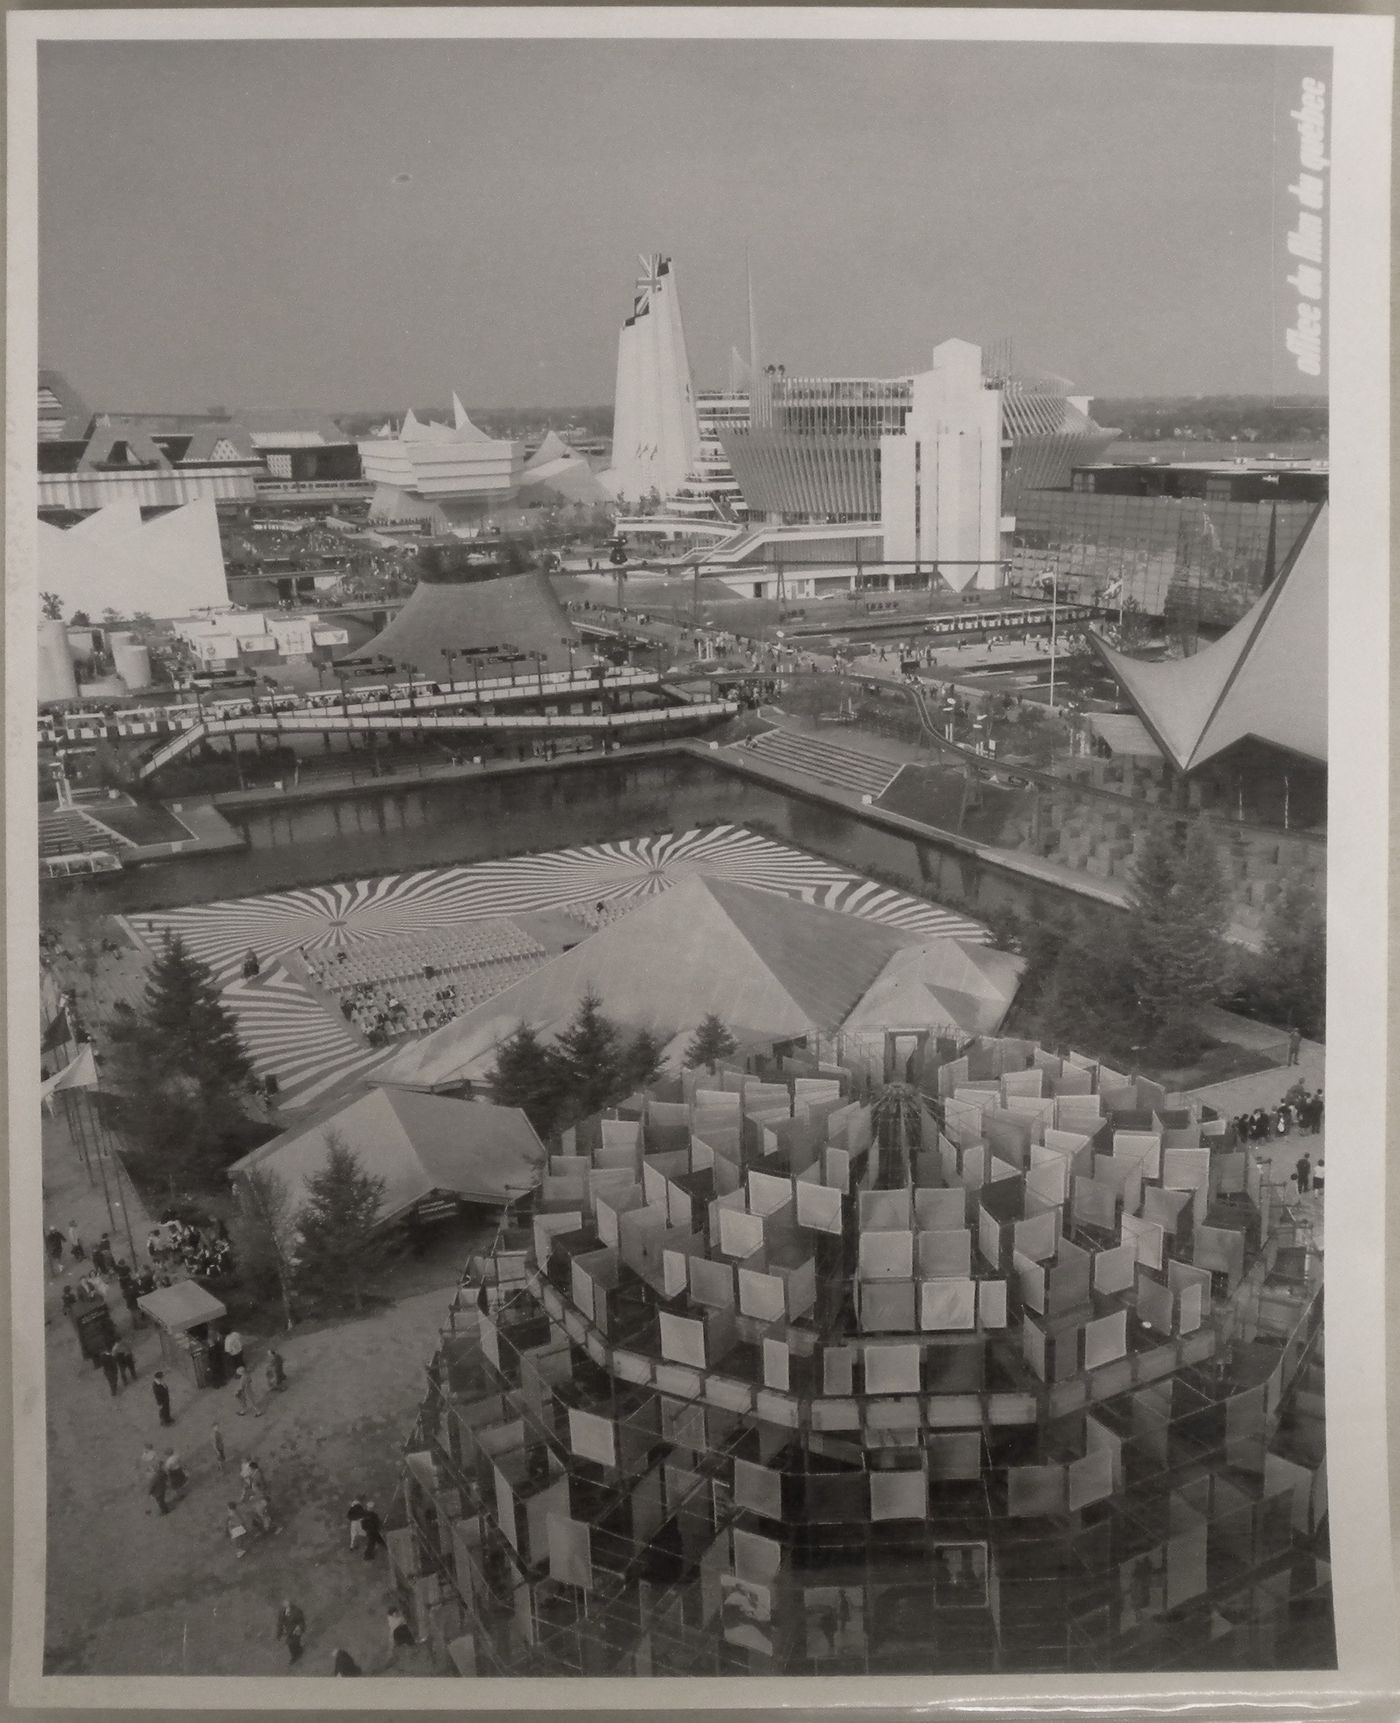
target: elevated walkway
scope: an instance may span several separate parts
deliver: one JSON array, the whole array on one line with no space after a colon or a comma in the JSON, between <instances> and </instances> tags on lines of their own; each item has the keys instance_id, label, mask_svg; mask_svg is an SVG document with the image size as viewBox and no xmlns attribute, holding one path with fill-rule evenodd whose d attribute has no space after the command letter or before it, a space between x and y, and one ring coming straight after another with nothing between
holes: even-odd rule
<instances>
[{"instance_id":1,"label":"elevated walkway","mask_svg":"<svg viewBox=\"0 0 1400 1723\"><path fill-rule=\"evenodd\" d=\"M460 709L447 715L420 709L414 712L366 708L348 715L342 711L258 713L234 718L201 720L165 743L139 769L144 781L206 740L243 735L297 736L302 735L398 735L410 732L432 735L488 734L506 732L515 735L629 734L650 729L677 730L703 720L737 715L737 701L714 700L606 714L587 712L559 714L488 714Z\"/></svg>"}]
</instances>

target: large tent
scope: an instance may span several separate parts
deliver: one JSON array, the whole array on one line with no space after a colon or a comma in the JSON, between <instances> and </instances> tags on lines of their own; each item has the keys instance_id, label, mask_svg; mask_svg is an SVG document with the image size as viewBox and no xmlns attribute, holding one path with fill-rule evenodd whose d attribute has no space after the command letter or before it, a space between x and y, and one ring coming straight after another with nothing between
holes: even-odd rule
<instances>
[{"instance_id":1,"label":"large tent","mask_svg":"<svg viewBox=\"0 0 1400 1723\"><path fill-rule=\"evenodd\" d=\"M356 1155L363 1170L386 1181L378 1219L381 1226L403 1217L429 1199L443 1196L494 1207L507 1203L534 1186L545 1154L538 1138L520 1109L374 1087L348 1101L343 1099L237 1161L228 1170L235 1184L252 1174L273 1176L285 1200L284 1214L290 1226L306 1201L307 1180L325 1168L333 1136Z\"/></svg>"},{"instance_id":2,"label":"large tent","mask_svg":"<svg viewBox=\"0 0 1400 1723\"><path fill-rule=\"evenodd\" d=\"M609 494L584 456L568 445L551 429L539 447L524 465L519 500L524 504L556 497L566 501L585 503L606 503L609 499Z\"/></svg>"},{"instance_id":3,"label":"large tent","mask_svg":"<svg viewBox=\"0 0 1400 1723\"><path fill-rule=\"evenodd\" d=\"M466 675L470 653L483 655L482 673L499 677L504 671L490 660L522 655L525 676L533 672L538 661L546 671L569 669L569 646L579 639L547 576L534 569L523 572L422 578L406 603L379 633L355 654L357 659L376 655L436 677L445 673L444 647L458 656L457 676Z\"/></svg>"},{"instance_id":4,"label":"large tent","mask_svg":"<svg viewBox=\"0 0 1400 1723\"><path fill-rule=\"evenodd\" d=\"M1327 707L1328 553L1327 506L1323 504L1264 594L1225 636L1189 658L1157 663L1135 660L1090 634L1096 650L1165 756L1182 772L1192 772L1247 739L1324 766L1327 759Z\"/></svg>"},{"instance_id":5,"label":"large tent","mask_svg":"<svg viewBox=\"0 0 1400 1723\"><path fill-rule=\"evenodd\" d=\"M769 1042L838 1031L898 953L953 942L792 899L757 887L696 875L684 880L401 1053L376 1071L377 1081L431 1090L489 1076L500 1046L525 1021L544 1038L562 1031L587 993L597 994L610 1018L629 1029L647 1028L668 1043L714 1012L741 1042ZM926 955L925 966L954 991L972 992L967 960L949 955L947 961ZM947 1019L943 1001L936 1020Z\"/></svg>"}]
</instances>

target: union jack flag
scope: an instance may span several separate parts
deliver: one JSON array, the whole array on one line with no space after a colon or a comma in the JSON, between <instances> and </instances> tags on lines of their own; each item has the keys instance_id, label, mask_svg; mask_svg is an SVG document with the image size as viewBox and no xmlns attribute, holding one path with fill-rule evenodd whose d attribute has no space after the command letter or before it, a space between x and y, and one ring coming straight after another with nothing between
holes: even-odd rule
<instances>
[{"instance_id":1,"label":"union jack flag","mask_svg":"<svg viewBox=\"0 0 1400 1723\"><path fill-rule=\"evenodd\" d=\"M659 290L664 267L668 260L660 254L639 254L639 260L644 274L635 282L634 316L639 315L649 308L653 292Z\"/></svg>"}]
</instances>

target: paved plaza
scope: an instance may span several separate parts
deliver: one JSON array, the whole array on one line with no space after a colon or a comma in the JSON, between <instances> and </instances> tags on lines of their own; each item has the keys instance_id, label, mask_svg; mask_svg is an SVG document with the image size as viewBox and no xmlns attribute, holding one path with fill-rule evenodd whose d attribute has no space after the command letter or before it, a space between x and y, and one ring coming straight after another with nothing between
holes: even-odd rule
<instances>
[{"instance_id":1,"label":"paved plaza","mask_svg":"<svg viewBox=\"0 0 1400 1723\"><path fill-rule=\"evenodd\" d=\"M299 1329L281 1345L289 1386L267 1400L264 1417L238 1416L232 1388L197 1390L187 1375L166 1365L175 1423L161 1428L151 1393L151 1373L162 1366L159 1338L151 1327L133 1328L114 1293L110 1301L117 1330L132 1346L138 1378L113 1397L101 1372L84 1360L59 1304L64 1278L45 1279L48 1523L46 1661L51 1673L234 1675L285 1673L287 1654L274 1640L274 1618L283 1596L299 1602L309 1623L301 1674L328 1676L333 1649L347 1646L368 1675L389 1665L384 1600L390 1577L382 1551L373 1566L348 1553L344 1511L353 1494L364 1491L386 1516L395 1489L405 1407L416 1402L453 1275L356 1321ZM88 1182L61 1113L44 1125L45 1226L76 1224L89 1247L110 1226L100 1184ZM264 1471L280 1533L257 1538L246 1559L238 1560L224 1533L225 1504L239 1496L238 1464L252 1453ZM140 1453L148 1440L161 1452L174 1445L190 1476L187 1490L163 1517L144 1491ZM123 1181L138 1245L150 1226L146 1213ZM211 1439L216 1422L223 1433L229 1462L220 1470ZM420 1673L418 1653L404 1652L391 1672ZM128 1256L120 1213L113 1241ZM248 1337L255 1368L266 1342Z\"/></svg>"}]
</instances>

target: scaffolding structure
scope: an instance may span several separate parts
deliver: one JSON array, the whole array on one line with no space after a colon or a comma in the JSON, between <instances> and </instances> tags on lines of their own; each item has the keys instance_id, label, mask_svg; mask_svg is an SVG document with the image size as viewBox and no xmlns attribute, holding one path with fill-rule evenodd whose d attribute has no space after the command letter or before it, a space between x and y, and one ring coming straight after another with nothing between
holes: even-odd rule
<instances>
[{"instance_id":1,"label":"scaffolding structure","mask_svg":"<svg viewBox=\"0 0 1400 1723\"><path fill-rule=\"evenodd\" d=\"M468 1277L451 1308L404 1462L403 1519L388 1541L406 1608L447 1669L486 1676L1069 1672L1073 1673L1333 1666L1322 1419L1322 1291L1312 1212L1284 1206L1264 1167L1209 1110L1074 1053L1062 1058L1024 1040L984 1039L963 1048L919 1039L905 1081L863 1098L864 1079L791 1048L730 1069L686 1071L563 1135L531 1212Z\"/></svg>"}]
</instances>

